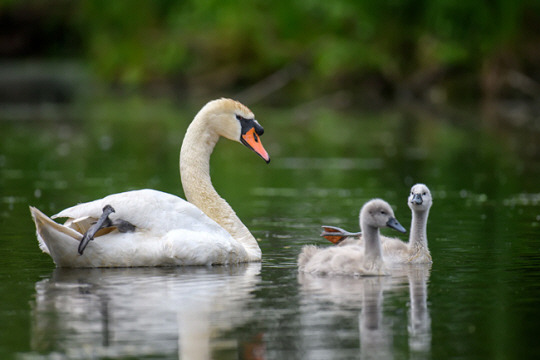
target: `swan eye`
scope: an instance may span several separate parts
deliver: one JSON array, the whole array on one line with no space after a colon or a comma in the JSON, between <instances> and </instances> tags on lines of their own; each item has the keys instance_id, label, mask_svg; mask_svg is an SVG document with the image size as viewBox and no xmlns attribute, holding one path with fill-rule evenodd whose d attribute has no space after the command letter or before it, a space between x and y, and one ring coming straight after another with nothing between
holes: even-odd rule
<instances>
[{"instance_id":1,"label":"swan eye","mask_svg":"<svg viewBox=\"0 0 540 360\"><path fill-rule=\"evenodd\" d=\"M245 118L240 115L239 116L237 113L236 118L238 121L247 120Z\"/></svg>"}]
</instances>

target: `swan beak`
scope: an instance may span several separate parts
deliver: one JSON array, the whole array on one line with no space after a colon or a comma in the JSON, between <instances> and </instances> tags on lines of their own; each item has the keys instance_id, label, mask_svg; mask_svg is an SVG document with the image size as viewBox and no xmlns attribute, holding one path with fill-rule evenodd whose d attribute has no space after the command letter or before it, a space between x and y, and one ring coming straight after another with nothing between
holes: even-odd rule
<instances>
[{"instance_id":1,"label":"swan beak","mask_svg":"<svg viewBox=\"0 0 540 360\"><path fill-rule=\"evenodd\" d=\"M396 218L391 218L387 221L386 225L391 228L403 233L407 232L406 231L406 229L398 222Z\"/></svg>"},{"instance_id":2,"label":"swan beak","mask_svg":"<svg viewBox=\"0 0 540 360\"><path fill-rule=\"evenodd\" d=\"M256 153L268 163L271 161L269 155L261 143L259 135L256 132L254 126L241 135L241 142L246 146L251 149Z\"/></svg>"},{"instance_id":3,"label":"swan beak","mask_svg":"<svg viewBox=\"0 0 540 360\"><path fill-rule=\"evenodd\" d=\"M414 194L412 199L411 201L413 204L420 205L423 203L422 196L419 194Z\"/></svg>"}]
</instances>

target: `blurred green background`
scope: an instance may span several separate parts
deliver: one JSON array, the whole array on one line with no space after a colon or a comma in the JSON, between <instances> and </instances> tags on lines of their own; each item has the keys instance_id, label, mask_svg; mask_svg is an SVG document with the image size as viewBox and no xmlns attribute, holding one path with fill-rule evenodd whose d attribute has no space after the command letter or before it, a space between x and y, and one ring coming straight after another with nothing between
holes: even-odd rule
<instances>
[{"instance_id":1,"label":"blurred green background","mask_svg":"<svg viewBox=\"0 0 540 360\"><path fill-rule=\"evenodd\" d=\"M3 0L0 4L0 54L5 72L16 73L5 68L13 62L42 60L62 63L47 74L58 72L64 76L74 63L93 79L122 94L142 93L153 96L165 96L181 100L233 95L249 103L260 102L276 105L287 105L319 98L335 100L338 106L383 104L389 101L419 101L433 103L470 103L479 100L517 100L532 104L540 98L540 0L461 1L457 0L341 0L325 1L303 0L281 1L243 0L207 0L187 1L165 0L106 0L84 1L58 0ZM0 100L17 100L10 82L3 76ZM70 100L69 91L60 91L54 100ZM22 88L18 96L26 95Z\"/></svg>"}]
</instances>

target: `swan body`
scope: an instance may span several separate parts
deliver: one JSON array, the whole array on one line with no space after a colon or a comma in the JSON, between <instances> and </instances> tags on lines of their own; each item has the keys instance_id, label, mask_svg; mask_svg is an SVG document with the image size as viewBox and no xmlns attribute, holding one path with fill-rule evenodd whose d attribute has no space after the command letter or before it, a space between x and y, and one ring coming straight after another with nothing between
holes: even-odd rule
<instances>
[{"instance_id":1,"label":"swan body","mask_svg":"<svg viewBox=\"0 0 540 360\"><path fill-rule=\"evenodd\" d=\"M220 197L212 186L209 173L209 157L220 136L242 143L260 155L267 162L271 161L260 140L263 130L247 107L231 99L220 99L209 102L202 108L188 128L183 143L180 156L181 179L188 201L167 193L148 189L131 191L110 195L102 199L77 205L64 210L50 218L34 207L29 207L36 226L39 245L42 251L50 255L58 267L115 267L201 265L222 264L260 261L262 255L256 240L225 200ZM76 251L88 230L104 215L106 206L112 207L112 213L108 213L107 225L97 231L84 251ZM54 218L68 218L64 225L54 222ZM125 228L119 224L129 224Z\"/></svg>"},{"instance_id":2,"label":"swan body","mask_svg":"<svg viewBox=\"0 0 540 360\"><path fill-rule=\"evenodd\" d=\"M381 236L382 252L386 262L397 264L411 263L414 264L427 264L432 263L432 258L428 248L427 235L427 222L430 209L432 205L432 197L429 188L424 184L417 184L412 187L408 200L408 205L412 212L411 229L408 243L396 238ZM357 245L361 245L363 241L363 237L361 233L351 233L347 231L336 227L328 226L322 226L325 231L321 234L330 241L340 246Z\"/></svg>"},{"instance_id":3,"label":"swan body","mask_svg":"<svg viewBox=\"0 0 540 360\"><path fill-rule=\"evenodd\" d=\"M379 199L375 199L366 203L362 208L360 212L360 226L364 240L362 245L355 244L348 246L343 246L320 248L309 245L304 247L298 259L299 272L329 275L350 275L354 276L373 275L387 275L387 270L382 256L380 239L379 228L388 226L402 232L406 231L395 218L393 211L389 204L383 200Z\"/></svg>"}]
</instances>

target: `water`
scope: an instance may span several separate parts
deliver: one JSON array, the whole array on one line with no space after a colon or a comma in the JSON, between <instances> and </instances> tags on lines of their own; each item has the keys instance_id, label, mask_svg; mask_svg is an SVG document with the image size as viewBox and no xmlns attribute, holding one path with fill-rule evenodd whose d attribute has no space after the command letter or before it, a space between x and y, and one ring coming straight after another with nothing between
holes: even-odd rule
<instances>
[{"instance_id":1,"label":"water","mask_svg":"<svg viewBox=\"0 0 540 360\"><path fill-rule=\"evenodd\" d=\"M536 331L540 316L540 186L540 159L535 136L478 121L474 112L459 117L397 109L378 113L340 113L324 110L252 108L266 131L262 139L273 160L269 165L239 145L221 140L211 160L214 185L259 240L265 259L257 265L151 269L55 269L51 259L39 251L27 205L35 205L49 215L75 203L87 201L116 192L147 187L182 195L178 174L178 155L181 138L196 108L180 108L154 101L130 100L116 103L98 102L75 110L61 120L44 118L24 121L1 120L0 164L0 357L22 359L86 359L91 358L206 359L470 359L487 358L510 359L539 358L540 352ZM330 245L319 237L320 224L336 225L357 232L359 207L371 197L382 197L393 205L398 220L408 228L411 214L405 202L411 185L422 181L429 186L435 199L428 225L429 246L434 260L433 266L410 267L399 276L356 279L303 276L296 272L296 258L303 244Z\"/></svg>"}]
</instances>

